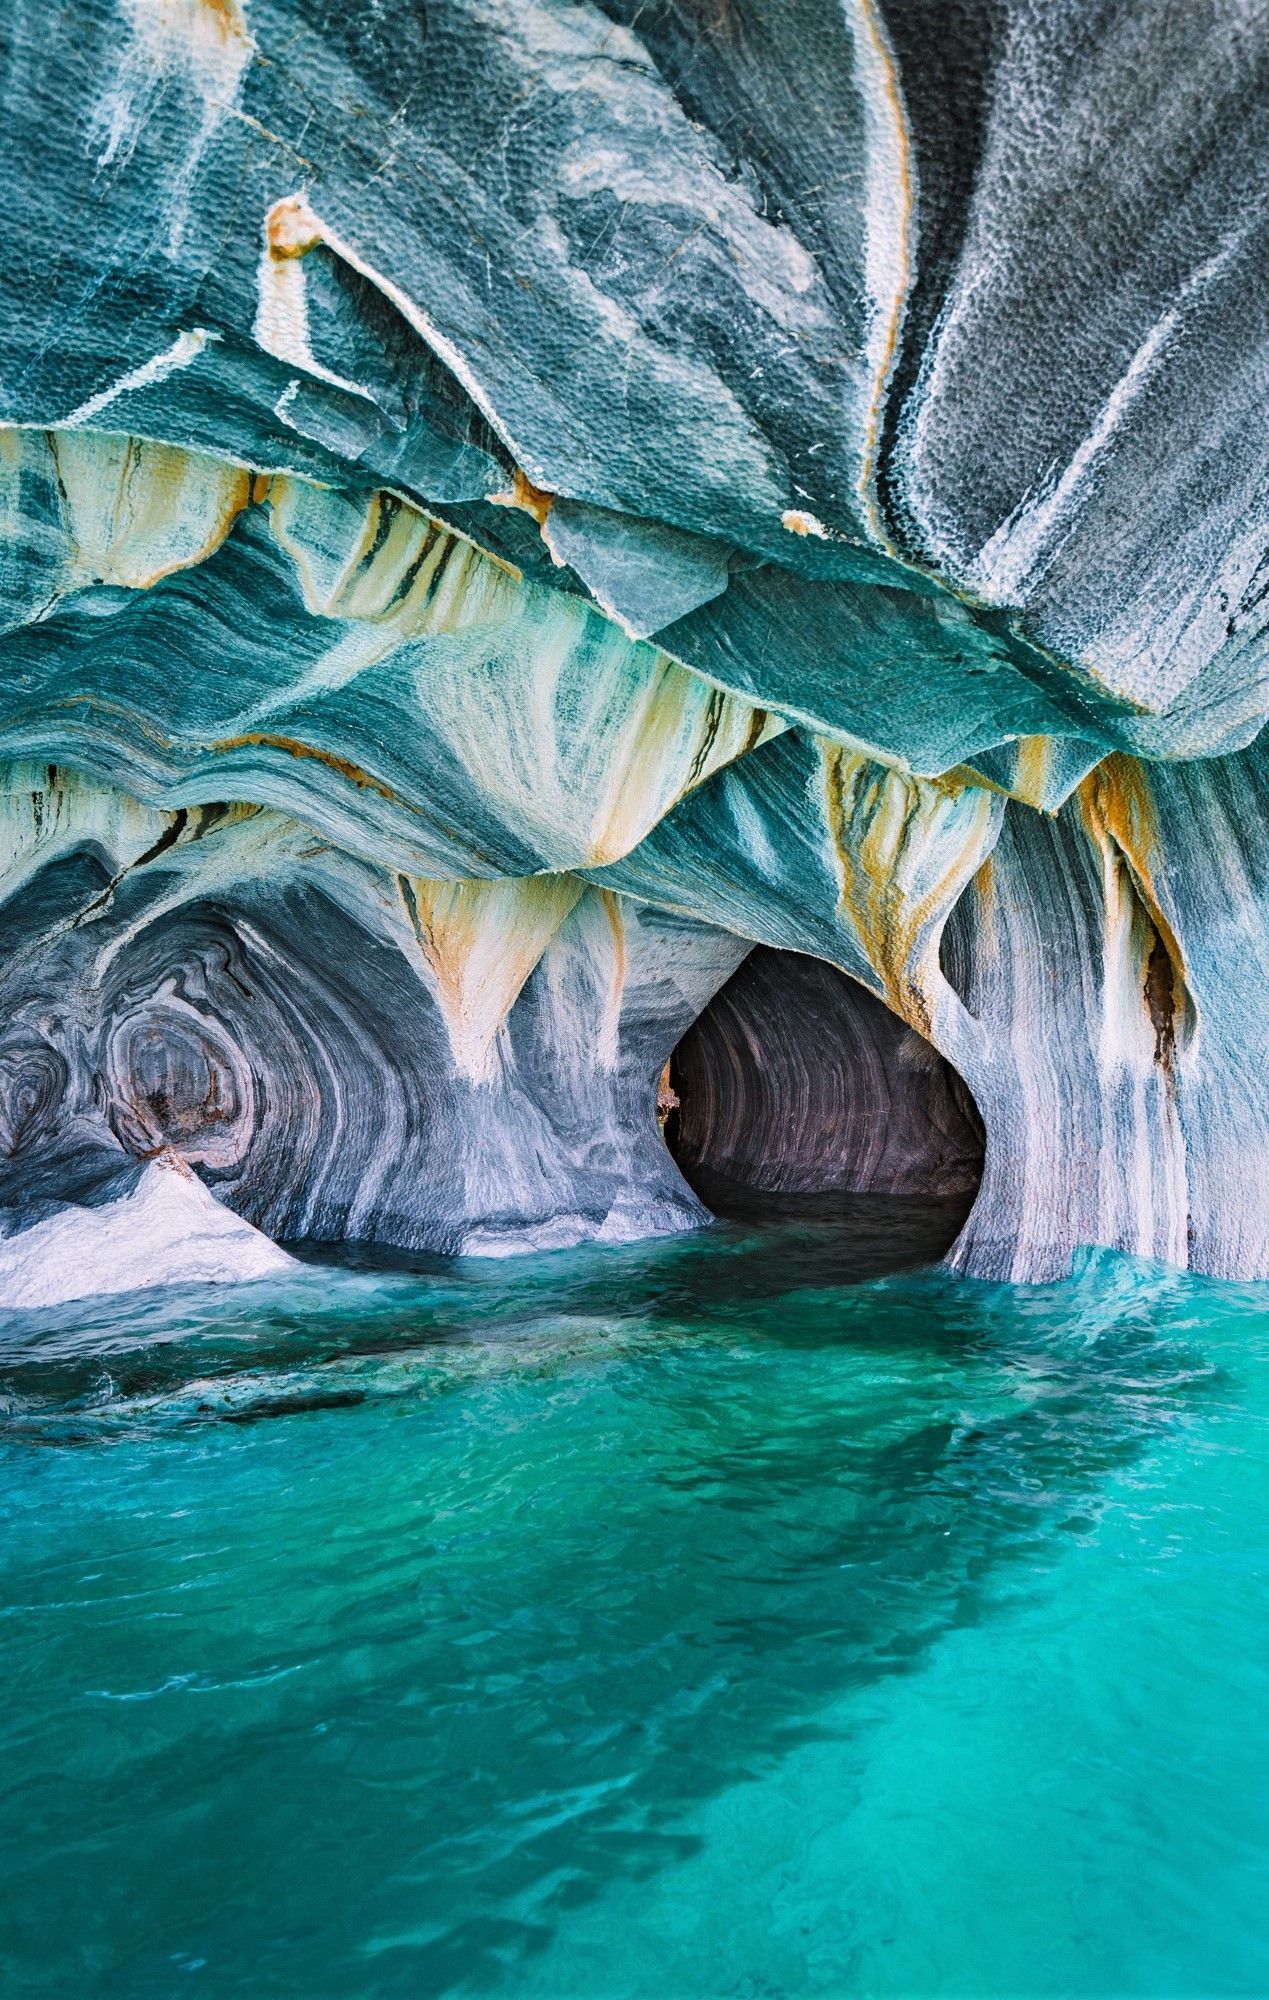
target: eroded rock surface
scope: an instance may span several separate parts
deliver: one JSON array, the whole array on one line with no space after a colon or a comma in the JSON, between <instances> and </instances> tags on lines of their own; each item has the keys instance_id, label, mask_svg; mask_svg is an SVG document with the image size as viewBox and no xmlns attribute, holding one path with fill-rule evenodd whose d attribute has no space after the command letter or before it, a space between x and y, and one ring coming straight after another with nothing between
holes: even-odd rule
<instances>
[{"instance_id":1,"label":"eroded rock surface","mask_svg":"<svg viewBox=\"0 0 1269 2000\"><path fill-rule=\"evenodd\" d=\"M975 1193L982 1175L983 1132L972 1097L956 1073L923 1038L859 984L822 960L758 947L724 986L676 1051L670 1079L678 1101L674 1153L684 1170L723 1187L781 1193L867 1193L948 1197Z\"/></svg>"},{"instance_id":2,"label":"eroded rock surface","mask_svg":"<svg viewBox=\"0 0 1269 2000\"><path fill-rule=\"evenodd\" d=\"M161 1180L239 1217L244 1271L265 1239L475 1252L634 1236L703 1219L659 1134L656 1084L673 1049L755 945L819 961L816 1060L749 967L760 1093L803 1092L769 1170L779 1186L894 1186L967 1171L955 1094L970 1091L986 1132L982 1188L953 1260L986 1277L1051 1278L1089 1241L1228 1275L1269 1275L1269 1075L1260 1023L1269 902L1263 779L1269 607L1269 312L1263 188L1269 156L1269 9L1025 0L693 0L377 0L10 0L2 15L4 254L0 259L0 1187L8 1297L54 1295L33 1273ZM738 1096L731 1155L759 1161ZM939 1170L916 1164L931 1129L950 1141Z\"/></svg>"}]
</instances>

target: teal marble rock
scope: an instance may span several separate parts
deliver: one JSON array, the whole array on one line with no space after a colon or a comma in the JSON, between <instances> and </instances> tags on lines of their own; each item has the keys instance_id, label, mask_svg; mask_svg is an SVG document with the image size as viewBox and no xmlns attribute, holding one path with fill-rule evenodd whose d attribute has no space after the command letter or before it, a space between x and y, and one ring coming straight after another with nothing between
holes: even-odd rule
<instances>
[{"instance_id":1,"label":"teal marble rock","mask_svg":"<svg viewBox=\"0 0 1269 2000\"><path fill-rule=\"evenodd\" d=\"M692 1226L706 1217L664 1144L668 1059L722 987L679 1130L768 1186L943 1191L983 1172L953 1263L985 1277L1049 1279L1089 1242L1226 1275L1269 1275L1269 1107L1258 1023L1269 895L1260 732L1269 710L1269 469L1261 421L1269 375L1264 180L1269 157L1269 8L996 0L170 0L7 0L0 8L0 928L0 1303L52 1301L73 1265L106 1286L263 1273L297 1243L486 1253Z\"/></svg>"}]
</instances>

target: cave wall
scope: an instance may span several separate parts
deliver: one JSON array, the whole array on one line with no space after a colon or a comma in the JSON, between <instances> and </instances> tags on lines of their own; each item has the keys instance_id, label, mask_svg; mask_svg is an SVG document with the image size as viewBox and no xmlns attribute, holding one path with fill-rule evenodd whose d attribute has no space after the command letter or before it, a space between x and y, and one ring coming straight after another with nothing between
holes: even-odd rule
<instances>
[{"instance_id":1,"label":"cave wall","mask_svg":"<svg viewBox=\"0 0 1269 2000\"><path fill-rule=\"evenodd\" d=\"M672 1138L674 1156L687 1175L754 1191L954 1196L975 1193L981 1177L983 1133L973 1098L949 1064L917 1033L864 988L821 960L758 946L721 990L676 1049L670 1077L679 1102Z\"/></svg>"},{"instance_id":2,"label":"cave wall","mask_svg":"<svg viewBox=\"0 0 1269 2000\"><path fill-rule=\"evenodd\" d=\"M1267 6L888 1L389 0L12 0L0 13L0 929L0 1296L25 1298L60 1244L128 1201L146 1203L154 1274L265 1269L272 1239L497 1251L688 1225L703 1217L657 1134L656 1081L670 1052L755 945L816 961L823 1055L761 1058L843 1174L902 1181L917 1114L900 1055L927 1044L978 1104L986 1134L982 1189L952 1261L988 1278L1049 1279L1090 1241L1228 1276L1269 1275L1269 1116L1260 1028L1268 857L1263 851L1269 496L1261 417L1269 370L1263 183L1269 147ZM126 1264L116 1229L99 1275Z\"/></svg>"},{"instance_id":3,"label":"cave wall","mask_svg":"<svg viewBox=\"0 0 1269 2000\"><path fill-rule=\"evenodd\" d=\"M157 813L52 767L12 768L3 794L9 839L25 846L0 912L5 1007L0 1209L30 1224L70 1201L99 1205L135 1185L135 1163L165 1156L186 1163L235 1212L273 1239L485 1254L688 1227L704 1215L660 1142L655 1117L656 1080L678 1039L746 949L731 935L682 922L566 876L455 884L393 876L331 852L307 829L279 814L236 807Z\"/></svg>"}]
</instances>

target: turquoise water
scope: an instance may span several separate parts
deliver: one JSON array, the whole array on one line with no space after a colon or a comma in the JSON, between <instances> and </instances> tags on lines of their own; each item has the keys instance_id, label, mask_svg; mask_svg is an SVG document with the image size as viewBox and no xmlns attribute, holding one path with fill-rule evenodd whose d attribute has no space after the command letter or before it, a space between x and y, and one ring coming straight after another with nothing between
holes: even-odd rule
<instances>
[{"instance_id":1,"label":"turquoise water","mask_svg":"<svg viewBox=\"0 0 1269 2000\"><path fill-rule=\"evenodd\" d=\"M0 1991L19 1996L639 1996L1247 1994L1269 1992L1269 1289L1219 1287L1101 1257L1062 1288L1012 1292L918 1270L874 1278L875 1229L862 1211L847 1224L731 1225L668 1243L409 1274L310 1270L285 1287L153 1296L0 1327Z\"/></svg>"}]
</instances>

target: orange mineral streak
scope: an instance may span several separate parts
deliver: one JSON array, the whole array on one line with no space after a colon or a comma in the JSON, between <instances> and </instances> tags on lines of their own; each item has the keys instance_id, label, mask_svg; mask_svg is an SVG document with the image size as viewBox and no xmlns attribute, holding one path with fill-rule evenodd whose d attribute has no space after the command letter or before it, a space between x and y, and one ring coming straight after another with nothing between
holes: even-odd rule
<instances>
[{"instance_id":1,"label":"orange mineral streak","mask_svg":"<svg viewBox=\"0 0 1269 2000\"><path fill-rule=\"evenodd\" d=\"M491 494L489 498L493 504L517 508L530 514L537 522L540 529L544 526L554 502L555 495L534 485L523 471L516 468L511 491Z\"/></svg>"},{"instance_id":2,"label":"orange mineral streak","mask_svg":"<svg viewBox=\"0 0 1269 2000\"><path fill-rule=\"evenodd\" d=\"M625 982L627 967L627 949L625 919L621 899L617 893L608 889L601 889L600 894L601 905L612 932L614 944L614 968L613 989L619 1000Z\"/></svg>"},{"instance_id":3,"label":"orange mineral streak","mask_svg":"<svg viewBox=\"0 0 1269 2000\"><path fill-rule=\"evenodd\" d=\"M238 518L251 505L252 491L252 475L246 467L235 468L235 474L229 486L219 517L212 525L204 542L191 556L160 571L153 580L177 568L193 567L205 560L219 548L228 536Z\"/></svg>"},{"instance_id":4,"label":"orange mineral streak","mask_svg":"<svg viewBox=\"0 0 1269 2000\"><path fill-rule=\"evenodd\" d=\"M658 1082L656 1108L658 1125L663 1134L668 1119L672 1112L681 1107L681 1099L674 1086L672 1075L673 1059L669 1058L665 1063Z\"/></svg>"},{"instance_id":5,"label":"orange mineral streak","mask_svg":"<svg viewBox=\"0 0 1269 2000\"><path fill-rule=\"evenodd\" d=\"M1018 743L1012 793L1020 801L1037 809L1041 809L1050 777L1053 740L1041 734L1021 738Z\"/></svg>"},{"instance_id":6,"label":"orange mineral streak","mask_svg":"<svg viewBox=\"0 0 1269 2000\"><path fill-rule=\"evenodd\" d=\"M781 517L782 526L788 531L800 537L814 536L821 539L827 538L825 529L815 516L804 510L791 508L785 510Z\"/></svg>"},{"instance_id":7,"label":"orange mineral streak","mask_svg":"<svg viewBox=\"0 0 1269 2000\"><path fill-rule=\"evenodd\" d=\"M941 774L929 778L928 782L958 791L970 786L991 791L1050 815L1058 808L1044 803L1051 779L1053 739L1042 735L1018 738L1012 778L1006 781L988 776L972 763L960 763Z\"/></svg>"},{"instance_id":8,"label":"orange mineral streak","mask_svg":"<svg viewBox=\"0 0 1269 2000\"><path fill-rule=\"evenodd\" d=\"M270 255L277 259L293 259L302 257L324 242L323 227L301 196L293 195L279 200L268 212L265 226L266 242Z\"/></svg>"},{"instance_id":9,"label":"orange mineral streak","mask_svg":"<svg viewBox=\"0 0 1269 2000\"><path fill-rule=\"evenodd\" d=\"M217 551L251 501L251 474L247 468L205 458L180 447L134 437L123 439L52 431L45 434L56 472L69 532L78 546L78 559L100 582L145 591L176 571L195 567ZM200 542L180 540L180 529L186 520L200 521L203 532Z\"/></svg>"},{"instance_id":10,"label":"orange mineral streak","mask_svg":"<svg viewBox=\"0 0 1269 2000\"><path fill-rule=\"evenodd\" d=\"M1157 845L1157 824L1154 803L1143 764L1119 752L1104 759L1077 788L1077 797L1088 833L1099 843L1112 839L1130 862L1152 901L1156 900L1150 884L1152 855Z\"/></svg>"},{"instance_id":11,"label":"orange mineral streak","mask_svg":"<svg viewBox=\"0 0 1269 2000\"><path fill-rule=\"evenodd\" d=\"M586 890L576 876L552 875L514 879L443 881L399 875L397 885L423 959L431 972L459 1066L473 1080L489 1080L495 1037L549 945Z\"/></svg>"},{"instance_id":12,"label":"orange mineral streak","mask_svg":"<svg viewBox=\"0 0 1269 2000\"><path fill-rule=\"evenodd\" d=\"M929 1032L928 1006L913 982L909 963L916 930L895 879L895 866L917 809L916 784L902 775L866 763L847 752L835 749L826 756L826 792L828 825L836 853L843 906L855 925L866 955L882 983L885 998L893 1010L924 1034Z\"/></svg>"},{"instance_id":13,"label":"orange mineral streak","mask_svg":"<svg viewBox=\"0 0 1269 2000\"><path fill-rule=\"evenodd\" d=\"M420 948L436 979L441 1006L448 1019L460 1017L465 1003L466 965L475 943L476 915L461 891L478 886L457 883L446 885L399 875L398 886Z\"/></svg>"},{"instance_id":14,"label":"orange mineral streak","mask_svg":"<svg viewBox=\"0 0 1269 2000\"><path fill-rule=\"evenodd\" d=\"M248 40L247 24L239 0L201 0L202 7L226 38L231 36ZM171 11L169 6L165 11Z\"/></svg>"},{"instance_id":15,"label":"orange mineral streak","mask_svg":"<svg viewBox=\"0 0 1269 2000\"><path fill-rule=\"evenodd\" d=\"M205 537L199 545L143 570L134 570L126 579L130 588L149 589L168 576L182 570L198 566L218 550L227 538L240 514L246 510L251 501L251 474L244 468L237 468L227 485L222 504L217 514L209 521ZM155 480L155 502L161 509L164 497L161 481ZM146 446L147 454L153 457L156 447ZM158 447L159 454L168 448Z\"/></svg>"},{"instance_id":16,"label":"orange mineral streak","mask_svg":"<svg viewBox=\"0 0 1269 2000\"><path fill-rule=\"evenodd\" d=\"M1153 882L1152 863L1158 848L1158 828L1155 807L1145 766L1139 760L1117 752L1100 763L1077 788L1076 801L1087 832L1107 863L1122 860L1171 964L1173 1012L1178 1019L1194 1017L1183 950L1174 929L1163 910Z\"/></svg>"},{"instance_id":17,"label":"orange mineral streak","mask_svg":"<svg viewBox=\"0 0 1269 2000\"><path fill-rule=\"evenodd\" d=\"M973 887L979 903L981 915L984 921L989 920L994 906L995 894L995 879L994 858L989 854L973 877Z\"/></svg>"},{"instance_id":18,"label":"orange mineral streak","mask_svg":"<svg viewBox=\"0 0 1269 2000\"><path fill-rule=\"evenodd\" d=\"M263 732L251 732L220 740L211 745L212 752L219 754L252 747L277 749L296 759L309 759L319 762L362 790L370 790L394 804L406 804L391 788L358 765L333 753L285 736Z\"/></svg>"},{"instance_id":19,"label":"orange mineral streak","mask_svg":"<svg viewBox=\"0 0 1269 2000\"><path fill-rule=\"evenodd\" d=\"M933 1040L933 1010L929 987L936 983L938 920L948 912L969 878L978 845L970 831L959 841L947 867L918 894L912 891L904 865L941 834L940 820L948 794L945 782L940 789L835 746L824 745L827 821L837 860L842 906L853 924L889 1007L928 1040Z\"/></svg>"}]
</instances>

